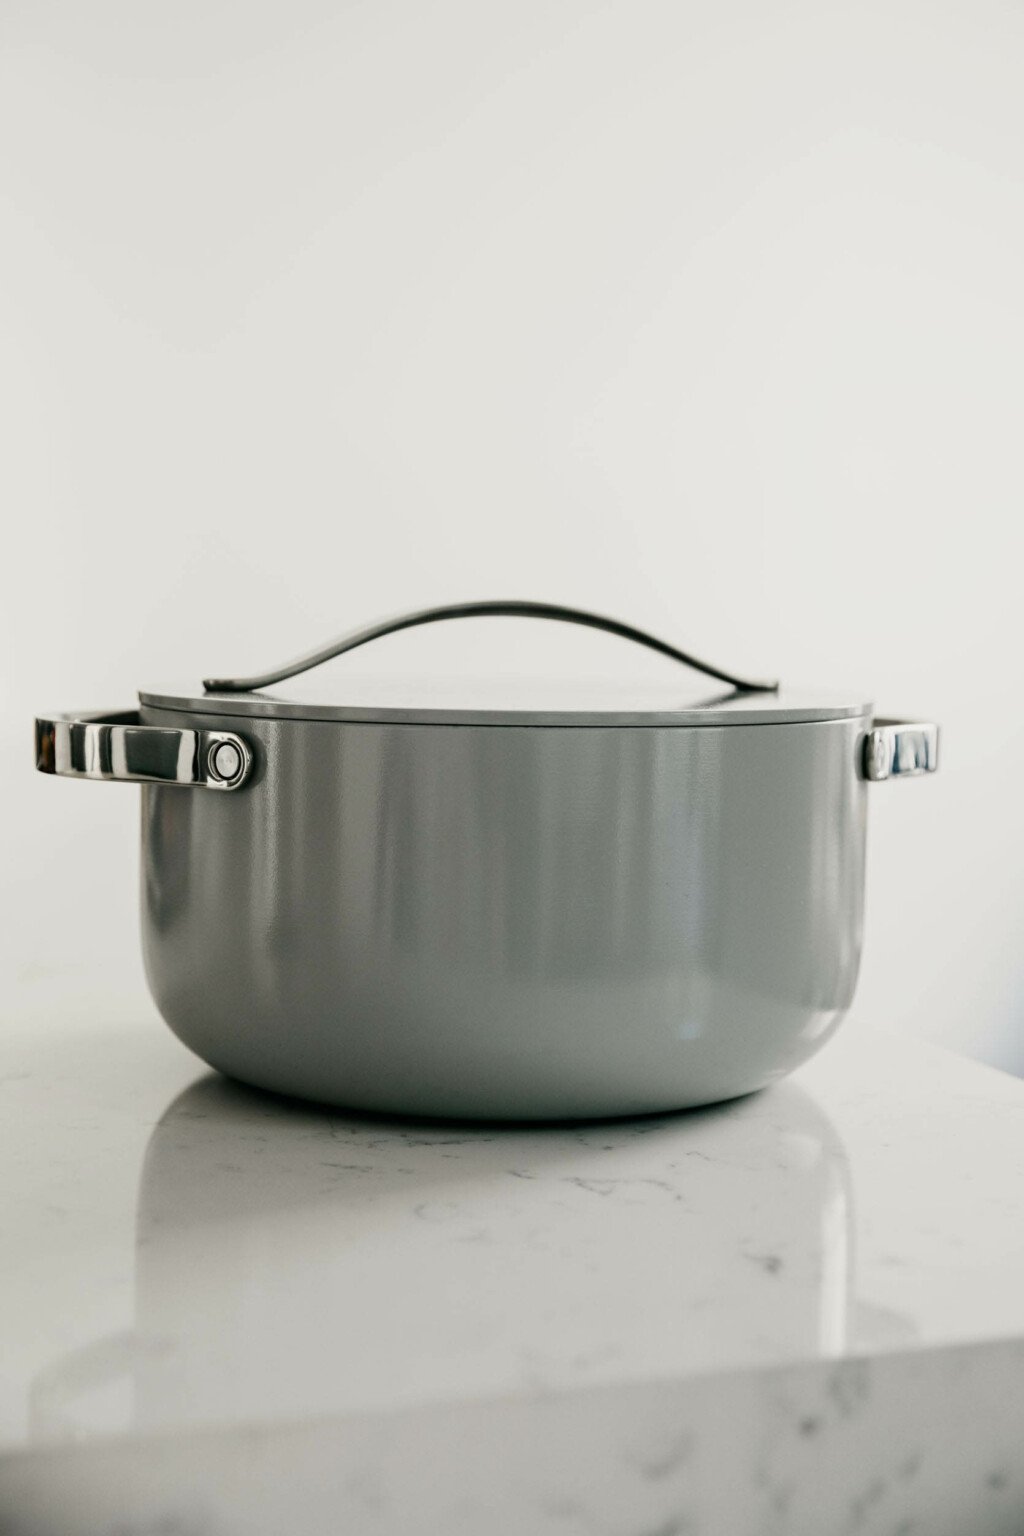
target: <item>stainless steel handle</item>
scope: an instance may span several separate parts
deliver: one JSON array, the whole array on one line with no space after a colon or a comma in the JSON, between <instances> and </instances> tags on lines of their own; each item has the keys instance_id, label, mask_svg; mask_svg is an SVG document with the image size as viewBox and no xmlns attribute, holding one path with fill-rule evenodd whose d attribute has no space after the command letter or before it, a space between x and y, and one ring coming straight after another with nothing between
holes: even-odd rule
<instances>
[{"instance_id":1,"label":"stainless steel handle","mask_svg":"<svg viewBox=\"0 0 1024 1536\"><path fill-rule=\"evenodd\" d=\"M36 767L41 772L69 777L122 782L146 782L232 791L241 788L250 777L254 762L252 750L242 738L230 732L159 727L141 724L138 710L40 717L35 720Z\"/></svg>"},{"instance_id":2,"label":"stainless steel handle","mask_svg":"<svg viewBox=\"0 0 1024 1536\"><path fill-rule=\"evenodd\" d=\"M214 678L203 680L206 692L249 692L276 684L387 634L438 621L468 617L524 617L554 620L602 630L656 651L741 691L754 692L775 692L779 683L745 679L704 662L648 633L614 619L583 610L540 602L512 600L488 600L443 606L398 615L345 635L322 647L278 668L247 678Z\"/></svg>"},{"instance_id":3,"label":"stainless steel handle","mask_svg":"<svg viewBox=\"0 0 1024 1536\"><path fill-rule=\"evenodd\" d=\"M877 782L893 777L910 777L935 772L938 766L939 727L933 723L899 721L883 719L876 720L864 739L862 758L864 776L868 781Z\"/></svg>"}]
</instances>

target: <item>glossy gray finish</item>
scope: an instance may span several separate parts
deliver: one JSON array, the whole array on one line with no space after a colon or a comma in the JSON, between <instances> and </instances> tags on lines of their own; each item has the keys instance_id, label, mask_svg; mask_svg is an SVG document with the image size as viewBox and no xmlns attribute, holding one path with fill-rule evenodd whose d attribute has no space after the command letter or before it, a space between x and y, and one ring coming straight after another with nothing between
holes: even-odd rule
<instances>
[{"instance_id":1,"label":"glossy gray finish","mask_svg":"<svg viewBox=\"0 0 1024 1536\"><path fill-rule=\"evenodd\" d=\"M664 655L740 691L776 691L778 682L749 680L700 660L643 630L609 617L562 605L524 600L484 600L459 603L402 613L352 631L289 662L263 673L239 679L205 679L203 688L208 692L232 693L259 690L286 680L382 637L402 630L453 619L489 617L546 619L597 629L614 635Z\"/></svg>"},{"instance_id":2,"label":"glossy gray finish","mask_svg":"<svg viewBox=\"0 0 1024 1536\"><path fill-rule=\"evenodd\" d=\"M185 1043L211 1064L250 1083L359 1108L453 1116L535 1118L632 1113L706 1103L758 1088L789 1071L824 1042L851 1002L860 956L866 792L861 755L870 717L813 723L629 729L345 724L250 717L244 727L256 765L244 794L194 797L154 784L143 788L143 941L150 986L165 1019ZM195 716L143 707L144 723L189 730ZM206 717L214 729L233 730L238 716Z\"/></svg>"},{"instance_id":3,"label":"glossy gray finish","mask_svg":"<svg viewBox=\"0 0 1024 1536\"><path fill-rule=\"evenodd\" d=\"M194 721L182 729L141 724L138 709L129 711L55 715L35 718L36 767L42 772L64 777L133 783L153 782L226 791L238 790L246 783L252 768L252 757L246 742L234 732L195 727Z\"/></svg>"}]
</instances>

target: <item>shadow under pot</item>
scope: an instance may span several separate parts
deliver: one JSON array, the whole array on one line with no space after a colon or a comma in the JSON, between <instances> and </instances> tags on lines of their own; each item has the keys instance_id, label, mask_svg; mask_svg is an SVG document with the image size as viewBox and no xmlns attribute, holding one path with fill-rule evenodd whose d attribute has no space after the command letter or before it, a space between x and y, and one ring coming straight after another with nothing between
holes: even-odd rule
<instances>
[{"instance_id":1,"label":"shadow under pot","mask_svg":"<svg viewBox=\"0 0 1024 1536\"><path fill-rule=\"evenodd\" d=\"M452 1117L531 1119L625 1115L705 1104L756 1090L789 1072L823 1044L851 1005L861 950L867 792L872 781L931 773L937 767L938 727L877 719L866 702L738 678L618 621L542 603L482 602L409 614L360 630L296 662L254 678L208 680L202 692L141 692L137 712L36 720L37 765L44 773L142 783L142 929L147 976L158 1007L175 1034L214 1068L260 1087L356 1108ZM492 616L552 618L603 629L666 655L714 681L698 692L680 675L632 684L340 677L331 700L288 682L314 665L394 631L441 619Z\"/></svg>"}]
</instances>

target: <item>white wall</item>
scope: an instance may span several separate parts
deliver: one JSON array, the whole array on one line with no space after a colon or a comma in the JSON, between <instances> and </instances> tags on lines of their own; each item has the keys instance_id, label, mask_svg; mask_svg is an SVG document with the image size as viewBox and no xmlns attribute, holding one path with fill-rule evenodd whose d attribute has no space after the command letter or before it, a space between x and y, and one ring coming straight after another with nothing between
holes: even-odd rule
<instances>
[{"instance_id":1,"label":"white wall","mask_svg":"<svg viewBox=\"0 0 1024 1536\"><path fill-rule=\"evenodd\" d=\"M36 708L130 703L137 685L269 663L383 611L471 595L533 595L605 608L737 667L864 689L886 710L932 713L946 726L942 774L873 791L867 947L856 1013L1024 1070L1022 916L1020 511L1024 497L1024 11L990 0L740 4L733 0L372 0L190 0L177 4L7 0L0 15L0 487L4 512L4 939L10 971L27 986L45 974L137 1000L134 791L42 780L30 771L29 717ZM606 638L484 622L472 636L474 665L626 666ZM452 625L441 635L392 641L375 665L457 665L469 637Z\"/></svg>"}]
</instances>

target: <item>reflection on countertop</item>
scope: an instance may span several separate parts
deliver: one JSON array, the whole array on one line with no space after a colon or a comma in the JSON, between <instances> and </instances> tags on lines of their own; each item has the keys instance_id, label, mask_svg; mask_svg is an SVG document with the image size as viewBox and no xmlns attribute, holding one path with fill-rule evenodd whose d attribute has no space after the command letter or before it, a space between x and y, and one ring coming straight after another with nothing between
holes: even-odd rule
<instances>
[{"instance_id":1,"label":"reflection on countertop","mask_svg":"<svg viewBox=\"0 0 1024 1536\"><path fill-rule=\"evenodd\" d=\"M318 1110L244 1088L207 1073L158 1025L130 1010L110 1019L67 990L49 1015L41 993L0 1039L5 1156L4 1229L9 1262L0 1268L0 1306L10 1319L0 1391L0 1453L140 1436L394 1414L498 1400L529 1406L579 1394L811 1366L827 1369L866 1358L1024 1335L1024 1084L922 1044L849 1026L794 1078L758 1095L700 1112L601 1123L518 1127L403 1121Z\"/></svg>"},{"instance_id":2,"label":"reflection on countertop","mask_svg":"<svg viewBox=\"0 0 1024 1536\"><path fill-rule=\"evenodd\" d=\"M32 1434L45 1440L88 1432L91 1395L127 1382L133 1430L301 1413L371 1410L507 1393L544 1394L567 1388L841 1354L846 1345L852 1260L849 1180L841 1142L818 1104L795 1084L703 1112L602 1123L520 1127L407 1121L316 1110L210 1075L175 1098L151 1134L138 1190L134 1328L48 1363L32 1389Z\"/></svg>"}]
</instances>

